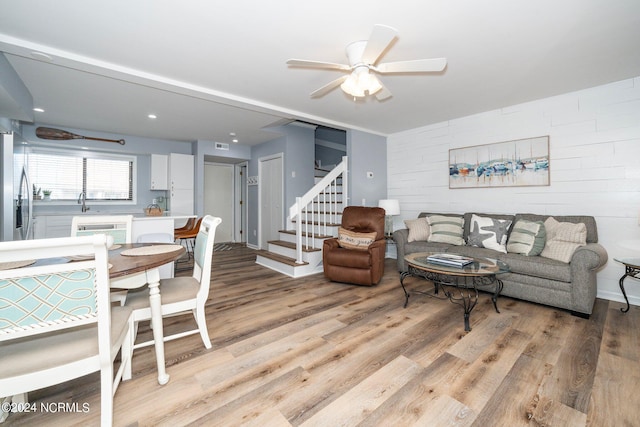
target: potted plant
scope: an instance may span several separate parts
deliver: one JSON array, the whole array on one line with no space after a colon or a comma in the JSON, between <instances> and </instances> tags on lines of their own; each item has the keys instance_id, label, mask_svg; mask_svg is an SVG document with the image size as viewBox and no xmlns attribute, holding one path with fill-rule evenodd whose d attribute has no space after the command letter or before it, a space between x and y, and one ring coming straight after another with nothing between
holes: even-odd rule
<instances>
[{"instance_id":1,"label":"potted plant","mask_svg":"<svg viewBox=\"0 0 640 427\"><path fill-rule=\"evenodd\" d=\"M42 197L40 193L41 193L41 188L35 186L37 185L33 184L33 199L36 200L40 200Z\"/></svg>"},{"instance_id":2,"label":"potted plant","mask_svg":"<svg viewBox=\"0 0 640 427\"><path fill-rule=\"evenodd\" d=\"M52 192L51 190L42 190L42 192L44 196L44 200L48 201L52 199L50 197Z\"/></svg>"}]
</instances>

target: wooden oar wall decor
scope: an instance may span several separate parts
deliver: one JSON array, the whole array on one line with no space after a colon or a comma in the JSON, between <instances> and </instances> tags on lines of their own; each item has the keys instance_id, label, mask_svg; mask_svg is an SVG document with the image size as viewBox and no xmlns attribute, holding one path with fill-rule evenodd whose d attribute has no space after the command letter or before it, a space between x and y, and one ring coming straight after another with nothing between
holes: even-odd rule
<instances>
[{"instance_id":1,"label":"wooden oar wall decor","mask_svg":"<svg viewBox=\"0 0 640 427\"><path fill-rule=\"evenodd\" d=\"M64 140L81 139L102 141L118 143L121 145L125 145L125 140L121 139L117 140L100 138L83 136L66 131L58 129L45 127L38 127L36 130L36 134L39 138L53 140Z\"/></svg>"}]
</instances>

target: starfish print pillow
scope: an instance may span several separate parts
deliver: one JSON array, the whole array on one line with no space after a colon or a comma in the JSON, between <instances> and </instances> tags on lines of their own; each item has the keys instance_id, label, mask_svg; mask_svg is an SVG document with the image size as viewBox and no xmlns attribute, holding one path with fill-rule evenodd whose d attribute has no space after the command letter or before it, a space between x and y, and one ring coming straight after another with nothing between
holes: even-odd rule
<instances>
[{"instance_id":1,"label":"starfish print pillow","mask_svg":"<svg viewBox=\"0 0 640 427\"><path fill-rule=\"evenodd\" d=\"M506 247L508 231L512 221L510 220L503 220L487 217L483 217L473 214L472 216L467 243L472 246L481 247L492 249L503 253L507 252Z\"/></svg>"}]
</instances>

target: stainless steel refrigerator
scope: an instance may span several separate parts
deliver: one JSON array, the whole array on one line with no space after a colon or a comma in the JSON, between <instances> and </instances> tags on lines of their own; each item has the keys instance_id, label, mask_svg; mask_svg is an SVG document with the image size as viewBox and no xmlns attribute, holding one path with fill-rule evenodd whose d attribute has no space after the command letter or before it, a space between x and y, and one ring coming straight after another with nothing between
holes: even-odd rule
<instances>
[{"instance_id":1,"label":"stainless steel refrigerator","mask_svg":"<svg viewBox=\"0 0 640 427\"><path fill-rule=\"evenodd\" d=\"M0 203L1 207L0 224L0 241L33 239L33 196L28 174L27 150L20 135L14 133L0 135L1 148L0 157L0 167L2 183L0 190Z\"/></svg>"}]
</instances>

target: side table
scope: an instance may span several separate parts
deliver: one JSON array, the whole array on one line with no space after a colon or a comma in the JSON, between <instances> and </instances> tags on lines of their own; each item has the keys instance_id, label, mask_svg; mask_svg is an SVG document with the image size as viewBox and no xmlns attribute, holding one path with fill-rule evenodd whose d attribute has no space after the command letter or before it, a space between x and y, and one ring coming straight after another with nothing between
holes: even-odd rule
<instances>
[{"instance_id":1,"label":"side table","mask_svg":"<svg viewBox=\"0 0 640 427\"><path fill-rule=\"evenodd\" d=\"M625 268L625 272L623 276L619 279L619 285L626 302L626 308L621 308L620 310L625 313L629 311L630 307L629 301L624 287L624 282L625 278L630 277L640 279L640 258L614 258L614 260L623 264Z\"/></svg>"}]
</instances>

